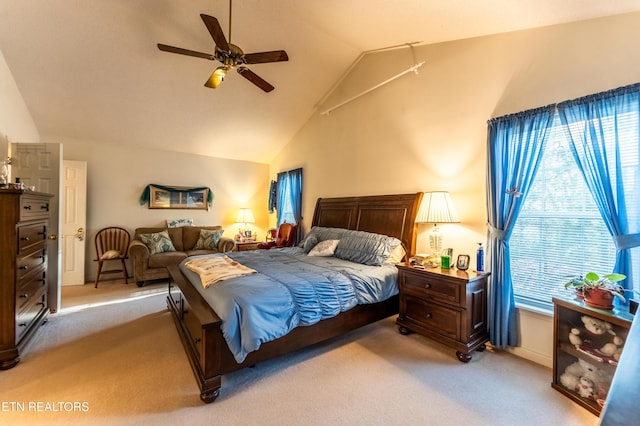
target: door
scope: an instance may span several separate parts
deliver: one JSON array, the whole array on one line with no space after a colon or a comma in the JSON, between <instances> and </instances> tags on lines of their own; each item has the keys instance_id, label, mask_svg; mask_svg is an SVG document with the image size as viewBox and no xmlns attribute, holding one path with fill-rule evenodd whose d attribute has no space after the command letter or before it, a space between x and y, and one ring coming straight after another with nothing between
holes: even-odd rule
<instances>
[{"instance_id":1,"label":"door","mask_svg":"<svg viewBox=\"0 0 640 426\"><path fill-rule=\"evenodd\" d=\"M10 143L9 154L12 159L11 174L13 181L17 176L28 187L34 186L36 191L53 194L50 207L50 218L48 230L48 261L47 272L49 308L51 312L57 312L60 306L60 288L61 276L59 272L61 264L61 246L58 242L57 236L61 228L59 216L60 199L61 195L60 187L61 183L60 176L62 165L62 144L34 143Z\"/></svg>"},{"instance_id":2,"label":"door","mask_svg":"<svg viewBox=\"0 0 640 426\"><path fill-rule=\"evenodd\" d=\"M87 162L81 161L63 160L63 206L61 210L62 222L62 231L60 237L60 243L62 247L62 285L85 285L86 205L86 188Z\"/></svg>"}]
</instances>

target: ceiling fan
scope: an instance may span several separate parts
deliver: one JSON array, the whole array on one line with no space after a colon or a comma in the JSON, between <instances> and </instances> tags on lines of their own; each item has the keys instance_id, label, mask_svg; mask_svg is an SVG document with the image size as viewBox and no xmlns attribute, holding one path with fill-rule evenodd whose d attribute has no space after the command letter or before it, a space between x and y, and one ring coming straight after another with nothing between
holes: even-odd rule
<instances>
[{"instance_id":1,"label":"ceiling fan","mask_svg":"<svg viewBox=\"0 0 640 426\"><path fill-rule=\"evenodd\" d=\"M244 54L241 48L231 43L231 14L232 6L230 0L229 11L229 42L226 38L218 21L215 17L204 14L199 14L212 37L215 44L214 54L204 53L158 43L158 48L163 51L222 62L222 66L217 67L205 84L206 87L215 89L222 83L228 71L235 68L239 74L267 93L275 88L244 65L288 61L288 54L282 50Z\"/></svg>"}]
</instances>

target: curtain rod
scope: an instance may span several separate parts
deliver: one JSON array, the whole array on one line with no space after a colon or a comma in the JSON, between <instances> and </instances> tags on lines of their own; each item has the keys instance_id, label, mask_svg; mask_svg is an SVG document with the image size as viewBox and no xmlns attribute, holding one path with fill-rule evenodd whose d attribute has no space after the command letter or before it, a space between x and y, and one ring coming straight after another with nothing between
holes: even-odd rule
<instances>
[{"instance_id":1,"label":"curtain rod","mask_svg":"<svg viewBox=\"0 0 640 426\"><path fill-rule=\"evenodd\" d=\"M426 62L423 61L411 67L368 89L340 103L322 112L321 111L321 115L327 115L334 110L362 96L390 82L410 72L413 72L417 74L417 70Z\"/></svg>"}]
</instances>

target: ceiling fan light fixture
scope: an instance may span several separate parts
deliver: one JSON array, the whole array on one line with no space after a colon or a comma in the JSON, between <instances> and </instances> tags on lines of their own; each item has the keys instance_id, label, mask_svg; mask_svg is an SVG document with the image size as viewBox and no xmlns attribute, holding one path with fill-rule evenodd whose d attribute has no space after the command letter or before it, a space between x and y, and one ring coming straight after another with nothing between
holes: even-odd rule
<instances>
[{"instance_id":1,"label":"ceiling fan light fixture","mask_svg":"<svg viewBox=\"0 0 640 426\"><path fill-rule=\"evenodd\" d=\"M210 79L210 86L214 88L217 88L224 79L226 75L228 68L225 66L221 66L217 68L216 69Z\"/></svg>"}]
</instances>

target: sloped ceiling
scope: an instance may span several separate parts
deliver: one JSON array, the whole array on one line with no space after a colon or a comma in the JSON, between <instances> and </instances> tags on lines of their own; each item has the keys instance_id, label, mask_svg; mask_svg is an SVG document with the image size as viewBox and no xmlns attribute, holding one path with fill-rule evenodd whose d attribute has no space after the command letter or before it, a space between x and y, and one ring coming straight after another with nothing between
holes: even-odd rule
<instances>
[{"instance_id":1,"label":"sloped ceiling","mask_svg":"<svg viewBox=\"0 0 640 426\"><path fill-rule=\"evenodd\" d=\"M317 104L362 52L412 42L433 43L593 18L640 10L639 0L484 0L234 0L230 40L248 53L284 49L291 59L287 62L253 65L249 68L276 87L266 94L237 74L231 72L216 91L202 86L219 63L158 51L157 42L213 54L214 44L199 15L203 13L217 17L228 39L229 0L0 0L0 48L43 139L52 143L57 136L95 143L105 142L265 163L270 161L317 109Z\"/></svg>"}]
</instances>

